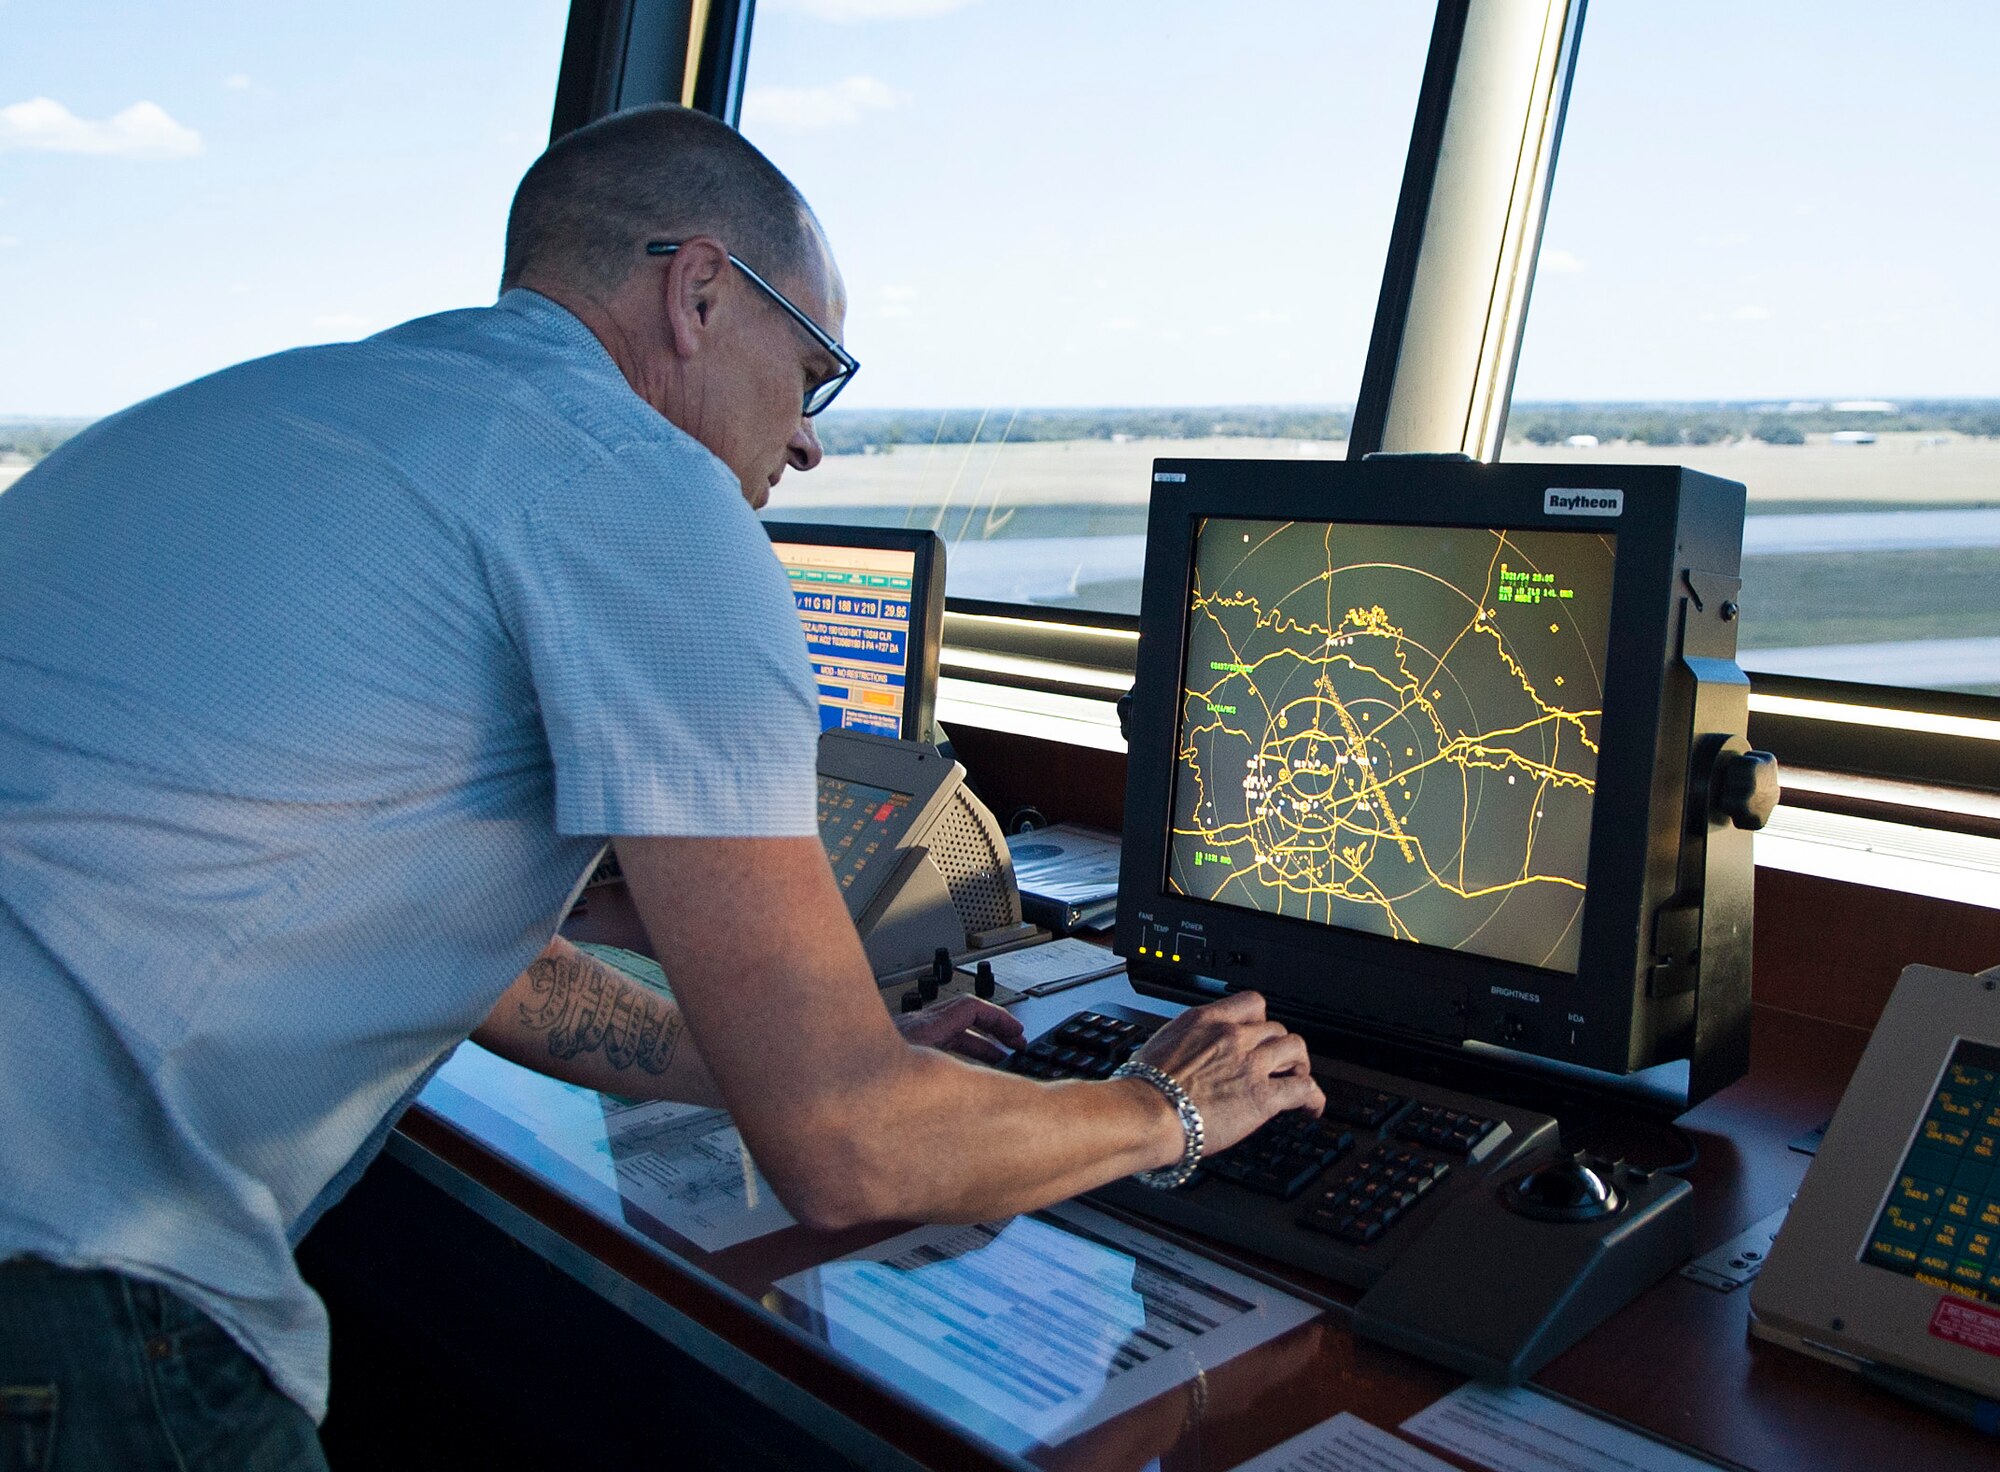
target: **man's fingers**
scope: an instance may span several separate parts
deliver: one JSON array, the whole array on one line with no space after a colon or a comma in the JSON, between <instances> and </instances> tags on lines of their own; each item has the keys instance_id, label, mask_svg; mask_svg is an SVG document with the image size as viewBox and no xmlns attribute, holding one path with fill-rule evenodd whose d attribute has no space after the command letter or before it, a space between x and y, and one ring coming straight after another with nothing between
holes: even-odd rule
<instances>
[{"instance_id":1,"label":"man's fingers","mask_svg":"<svg viewBox=\"0 0 2000 1472\"><path fill-rule=\"evenodd\" d=\"M1308 1073L1274 1075L1267 1081L1269 1092L1267 1097L1274 1107L1274 1113L1295 1109L1305 1109L1315 1115L1322 1114L1326 1102L1323 1092Z\"/></svg>"},{"instance_id":2,"label":"man's fingers","mask_svg":"<svg viewBox=\"0 0 2000 1472\"><path fill-rule=\"evenodd\" d=\"M965 1031L943 1044L945 1050L985 1062L999 1063L1009 1056L1008 1051L992 1039L979 1032Z\"/></svg>"},{"instance_id":3,"label":"man's fingers","mask_svg":"<svg viewBox=\"0 0 2000 1472\"><path fill-rule=\"evenodd\" d=\"M1281 1031L1260 1043L1254 1050L1260 1063L1272 1074L1287 1073L1297 1071L1309 1071L1309 1052L1304 1039L1295 1033Z\"/></svg>"},{"instance_id":4,"label":"man's fingers","mask_svg":"<svg viewBox=\"0 0 2000 1472\"><path fill-rule=\"evenodd\" d=\"M967 1027L976 1029L1014 1047L1020 1046L1025 1040L1025 1028L1019 1020L998 1005L979 998L961 996L953 1001L969 1003L971 1010L964 1023Z\"/></svg>"},{"instance_id":5,"label":"man's fingers","mask_svg":"<svg viewBox=\"0 0 2000 1472\"><path fill-rule=\"evenodd\" d=\"M964 994L947 1001L896 1019L906 1042L964 1053L989 1061L999 1061L1007 1057L1007 1050L1025 1044L1025 1031L1021 1023L998 1005ZM980 1033L977 1048L965 1045L964 1037Z\"/></svg>"},{"instance_id":6,"label":"man's fingers","mask_svg":"<svg viewBox=\"0 0 2000 1472\"><path fill-rule=\"evenodd\" d=\"M1208 1004L1201 1009L1209 1016L1220 1020L1234 1022L1258 1022L1264 1020L1266 1014L1264 997L1255 991L1244 991L1231 994Z\"/></svg>"},{"instance_id":7,"label":"man's fingers","mask_svg":"<svg viewBox=\"0 0 2000 1472\"><path fill-rule=\"evenodd\" d=\"M1273 1045L1284 1038L1292 1035L1282 1023L1267 1020L1238 1025L1240 1039L1246 1052L1255 1052Z\"/></svg>"}]
</instances>

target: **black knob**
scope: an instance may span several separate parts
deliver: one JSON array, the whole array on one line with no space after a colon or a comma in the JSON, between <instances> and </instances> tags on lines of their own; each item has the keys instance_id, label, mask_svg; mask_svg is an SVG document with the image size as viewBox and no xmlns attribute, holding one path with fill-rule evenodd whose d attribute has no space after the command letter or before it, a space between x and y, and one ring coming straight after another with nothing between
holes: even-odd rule
<instances>
[{"instance_id":1,"label":"black knob","mask_svg":"<svg viewBox=\"0 0 2000 1472\"><path fill-rule=\"evenodd\" d=\"M917 984L919 996L925 1004L937 999L942 987L950 982L953 972L953 965L949 950L944 947L937 947L929 972L919 976Z\"/></svg>"},{"instance_id":2,"label":"black knob","mask_svg":"<svg viewBox=\"0 0 2000 1472\"><path fill-rule=\"evenodd\" d=\"M913 987L905 990L900 1001L900 1011L906 1015L921 1010L924 1005L924 1000L918 988Z\"/></svg>"},{"instance_id":3,"label":"black knob","mask_svg":"<svg viewBox=\"0 0 2000 1472\"><path fill-rule=\"evenodd\" d=\"M973 986L975 997L984 1000L992 1000L995 994L996 984L992 962L982 959L976 966Z\"/></svg>"},{"instance_id":4,"label":"black knob","mask_svg":"<svg viewBox=\"0 0 2000 1472\"><path fill-rule=\"evenodd\" d=\"M1780 786L1777 759L1769 751L1751 750L1725 757L1719 765L1715 798L1715 808L1741 830L1759 830L1767 825L1780 799Z\"/></svg>"}]
</instances>

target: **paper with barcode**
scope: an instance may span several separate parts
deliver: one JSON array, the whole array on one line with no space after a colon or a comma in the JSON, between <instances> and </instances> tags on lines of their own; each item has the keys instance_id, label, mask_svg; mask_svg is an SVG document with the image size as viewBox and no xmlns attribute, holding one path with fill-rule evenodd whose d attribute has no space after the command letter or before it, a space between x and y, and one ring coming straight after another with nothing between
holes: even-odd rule
<instances>
[{"instance_id":1,"label":"paper with barcode","mask_svg":"<svg viewBox=\"0 0 2000 1472\"><path fill-rule=\"evenodd\" d=\"M1341 1412L1236 1468L1234 1472L1454 1472L1450 1465L1350 1412Z\"/></svg>"},{"instance_id":2,"label":"paper with barcode","mask_svg":"<svg viewBox=\"0 0 2000 1472\"><path fill-rule=\"evenodd\" d=\"M920 1228L835 1262L780 1280L765 1302L865 1373L896 1388L964 1430L1013 1454L1073 1437L1319 1315L1318 1308L1190 1251L1073 1202L1043 1212L990 1223Z\"/></svg>"},{"instance_id":3,"label":"paper with barcode","mask_svg":"<svg viewBox=\"0 0 2000 1472\"><path fill-rule=\"evenodd\" d=\"M1496 1472L1711 1472L1718 1465L1527 1387L1504 1387L1474 1382L1463 1386L1402 1423L1400 1430Z\"/></svg>"}]
</instances>

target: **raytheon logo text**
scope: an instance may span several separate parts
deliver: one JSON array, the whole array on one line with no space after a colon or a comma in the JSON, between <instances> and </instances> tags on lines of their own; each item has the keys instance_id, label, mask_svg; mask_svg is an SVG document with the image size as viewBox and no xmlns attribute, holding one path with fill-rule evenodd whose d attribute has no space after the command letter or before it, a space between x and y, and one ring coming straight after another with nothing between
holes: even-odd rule
<instances>
[{"instance_id":1,"label":"raytheon logo text","mask_svg":"<svg viewBox=\"0 0 2000 1472\"><path fill-rule=\"evenodd\" d=\"M1551 488L1545 489L1544 513L1575 516L1620 516L1623 509L1623 489L1571 488Z\"/></svg>"}]
</instances>

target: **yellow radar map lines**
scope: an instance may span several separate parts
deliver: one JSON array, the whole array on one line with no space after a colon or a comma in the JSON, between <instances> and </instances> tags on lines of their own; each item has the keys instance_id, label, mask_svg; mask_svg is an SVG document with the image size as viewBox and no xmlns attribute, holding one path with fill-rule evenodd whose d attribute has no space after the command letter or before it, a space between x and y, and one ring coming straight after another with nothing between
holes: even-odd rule
<instances>
[{"instance_id":1,"label":"yellow radar map lines","mask_svg":"<svg viewBox=\"0 0 2000 1472\"><path fill-rule=\"evenodd\" d=\"M1178 891L1229 904L1551 966L1574 965L1597 766L1611 561L1608 538L1570 533L1210 520L1199 533L1183 680L1170 880Z\"/></svg>"}]
</instances>

